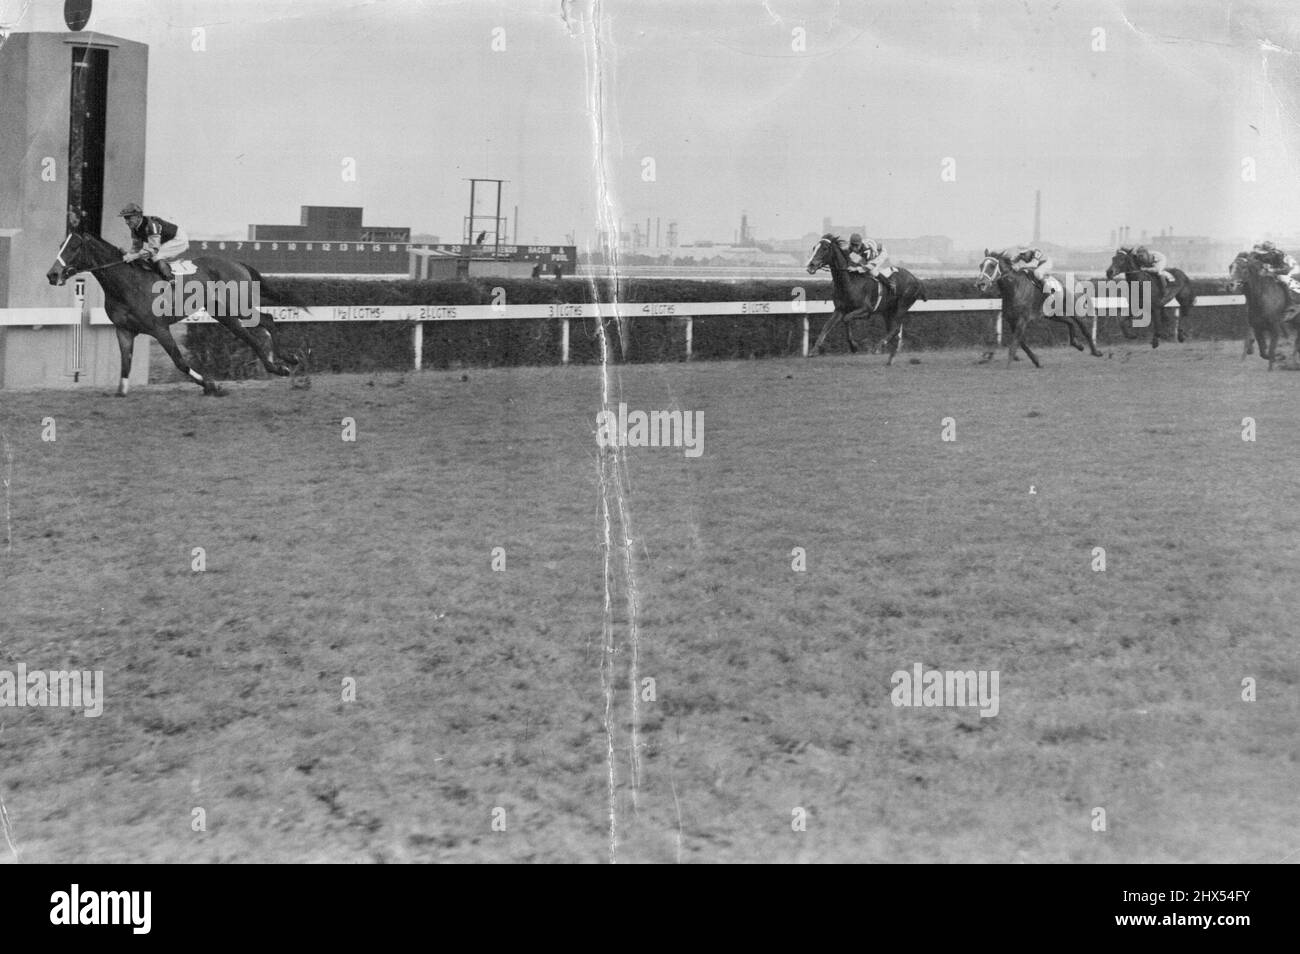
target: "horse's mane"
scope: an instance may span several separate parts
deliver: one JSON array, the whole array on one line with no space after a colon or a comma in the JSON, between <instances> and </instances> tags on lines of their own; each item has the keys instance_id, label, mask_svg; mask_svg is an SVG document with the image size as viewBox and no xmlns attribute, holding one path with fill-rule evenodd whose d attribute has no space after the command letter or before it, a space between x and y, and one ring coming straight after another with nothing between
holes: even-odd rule
<instances>
[{"instance_id":1,"label":"horse's mane","mask_svg":"<svg viewBox=\"0 0 1300 954\"><path fill-rule=\"evenodd\" d=\"M94 232L87 230L76 232L84 241L87 241L103 249L118 251L118 247L113 243Z\"/></svg>"}]
</instances>

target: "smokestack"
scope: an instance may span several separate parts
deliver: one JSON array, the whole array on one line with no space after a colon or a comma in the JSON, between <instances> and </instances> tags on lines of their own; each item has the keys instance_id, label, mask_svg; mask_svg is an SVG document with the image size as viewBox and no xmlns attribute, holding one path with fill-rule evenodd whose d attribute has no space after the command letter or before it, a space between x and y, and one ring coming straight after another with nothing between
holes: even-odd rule
<instances>
[{"instance_id":1,"label":"smokestack","mask_svg":"<svg viewBox=\"0 0 1300 954\"><path fill-rule=\"evenodd\" d=\"M1110 246L1113 248L1118 247L1117 236L1117 231L1113 228L1110 232Z\"/></svg>"},{"instance_id":2,"label":"smokestack","mask_svg":"<svg viewBox=\"0 0 1300 954\"><path fill-rule=\"evenodd\" d=\"M1036 245L1041 242L1041 190L1036 190L1035 195L1035 204L1033 234L1033 243Z\"/></svg>"}]
</instances>

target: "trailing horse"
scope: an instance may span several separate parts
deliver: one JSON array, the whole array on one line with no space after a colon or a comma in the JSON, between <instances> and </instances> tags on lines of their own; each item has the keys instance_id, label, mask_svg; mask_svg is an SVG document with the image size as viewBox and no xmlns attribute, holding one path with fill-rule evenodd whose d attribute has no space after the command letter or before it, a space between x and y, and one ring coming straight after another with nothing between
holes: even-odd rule
<instances>
[{"instance_id":1,"label":"trailing horse","mask_svg":"<svg viewBox=\"0 0 1300 954\"><path fill-rule=\"evenodd\" d=\"M1024 350L1037 369L1042 364L1026 343L1025 336L1029 323L1044 314L1044 303L1048 296L1027 273L1013 268L1011 262L1003 255L986 249L975 285L986 295L996 286L1001 294L1001 312L1004 324L1009 331L1008 366L1014 358L1018 347ZM1093 356L1102 356L1079 317L1072 315L1052 315L1046 316L1065 325L1069 335L1069 344L1077 350L1084 351L1084 346L1079 339L1086 341Z\"/></svg>"},{"instance_id":2,"label":"trailing horse","mask_svg":"<svg viewBox=\"0 0 1300 954\"><path fill-rule=\"evenodd\" d=\"M852 320L879 314L883 316L886 333L882 343L888 345L887 365L892 364L898 348L903 318L916 301L926 299L924 286L912 273L902 268L895 268L894 292L881 280L868 274L849 271L848 257L840 239L829 232L818 241L806 266L810 275L823 268L830 268L835 310L820 332L815 345L809 354L820 353L826 337L838 321L843 320L850 352L857 353L858 346L852 335L851 326Z\"/></svg>"},{"instance_id":3,"label":"trailing horse","mask_svg":"<svg viewBox=\"0 0 1300 954\"><path fill-rule=\"evenodd\" d=\"M1269 370L1273 370L1279 338L1286 335L1285 318L1289 305L1288 289L1275 276L1265 271L1262 263L1248 252L1241 252L1232 262L1229 269L1228 291L1235 293L1244 293L1247 305L1248 332L1243 357L1251 351L1251 333L1257 343L1259 356L1269 361ZM1300 334L1296 339L1296 353L1300 355Z\"/></svg>"},{"instance_id":4,"label":"trailing horse","mask_svg":"<svg viewBox=\"0 0 1300 954\"><path fill-rule=\"evenodd\" d=\"M1174 268L1165 269L1175 278L1174 283L1165 283L1156 270L1142 267L1133 259L1133 248L1122 247L1117 249L1105 274L1109 281L1122 272L1129 283L1144 281L1151 283L1147 299L1151 304L1152 348L1158 347L1166 317L1165 308L1170 301L1176 300L1179 306L1179 314L1174 320L1175 338L1180 344L1186 340L1180 323L1188 317L1196 299L1189 277L1182 270ZM1138 338L1122 320L1120 328L1126 338Z\"/></svg>"},{"instance_id":5,"label":"trailing horse","mask_svg":"<svg viewBox=\"0 0 1300 954\"><path fill-rule=\"evenodd\" d=\"M182 319L202 294L202 308L240 340L252 348L268 371L280 375L290 375L299 358L287 354L277 359L278 337L272 315L255 307L258 300L272 297L284 304L299 304L269 291L259 272L247 265L218 257L195 258L196 273L177 277L183 297L170 282L162 293L155 287L164 281L148 264L122 261L123 252L96 234L75 229L70 231L46 277L51 285L62 285L76 272L92 272L104 290L106 313L116 329L121 359L121 375L117 396L126 396L135 337L142 332L156 339L180 371L201 386L206 395L224 395L220 386L188 365L173 337L169 326ZM266 345L240 319L255 319L257 325L266 329ZM217 292L228 288L244 292L232 297Z\"/></svg>"}]
</instances>

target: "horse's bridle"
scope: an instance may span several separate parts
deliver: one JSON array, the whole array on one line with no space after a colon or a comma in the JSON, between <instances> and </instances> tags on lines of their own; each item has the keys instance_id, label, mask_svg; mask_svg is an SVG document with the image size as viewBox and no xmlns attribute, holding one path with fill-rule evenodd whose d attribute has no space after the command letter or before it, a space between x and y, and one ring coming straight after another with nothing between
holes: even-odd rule
<instances>
[{"instance_id":1,"label":"horse's bridle","mask_svg":"<svg viewBox=\"0 0 1300 954\"><path fill-rule=\"evenodd\" d=\"M827 237L822 237L814 246L814 250L812 255L810 255L810 262L816 255L818 250L824 245L828 245L832 244L832 240ZM817 271L824 269L830 268L829 260L822 263L817 267Z\"/></svg>"},{"instance_id":2,"label":"horse's bridle","mask_svg":"<svg viewBox=\"0 0 1300 954\"><path fill-rule=\"evenodd\" d=\"M82 268L73 265L64 259L63 254L74 233L69 232L56 257L56 261L64 268L77 268L77 272L81 272L92 273L104 269L118 265L131 264L120 260L105 263L97 266ZM82 245L84 248L85 242L83 237Z\"/></svg>"},{"instance_id":3,"label":"horse's bridle","mask_svg":"<svg viewBox=\"0 0 1300 954\"><path fill-rule=\"evenodd\" d=\"M981 264L979 271L981 278L987 281L990 285L994 284L1000 279L1002 271L1001 259L998 256L988 255ZM987 267L991 262L993 266L993 271L991 275L987 271Z\"/></svg>"}]
</instances>

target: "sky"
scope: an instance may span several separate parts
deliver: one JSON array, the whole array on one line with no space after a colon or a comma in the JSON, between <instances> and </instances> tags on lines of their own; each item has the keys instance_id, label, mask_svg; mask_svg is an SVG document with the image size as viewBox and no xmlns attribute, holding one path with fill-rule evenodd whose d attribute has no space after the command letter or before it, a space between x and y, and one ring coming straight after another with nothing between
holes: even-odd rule
<instances>
[{"instance_id":1,"label":"sky","mask_svg":"<svg viewBox=\"0 0 1300 954\"><path fill-rule=\"evenodd\" d=\"M504 214L519 210L519 242L557 245L570 233L587 245L606 221L676 220L681 240L731 241L744 211L759 238L794 238L820 230L824 216L887 237L947 235L962 249L1029 241L1035 190L1043 191L1043 239L1063 244L1105 245L1115 227L1227 238L1300 235L1300 56L1300 3L1051 1L852 2L593 0L500 3L480 0L95 0L89 29L150 44L146 209L184 225L192 237L244 237L249 223L297 223L301 204L364 206L366 224L400 226L458 241L469 202L468 176L505 178ZM0 24L9 29L64 31L61 3L0 0Z\"/></svg>"}]
</instances>

